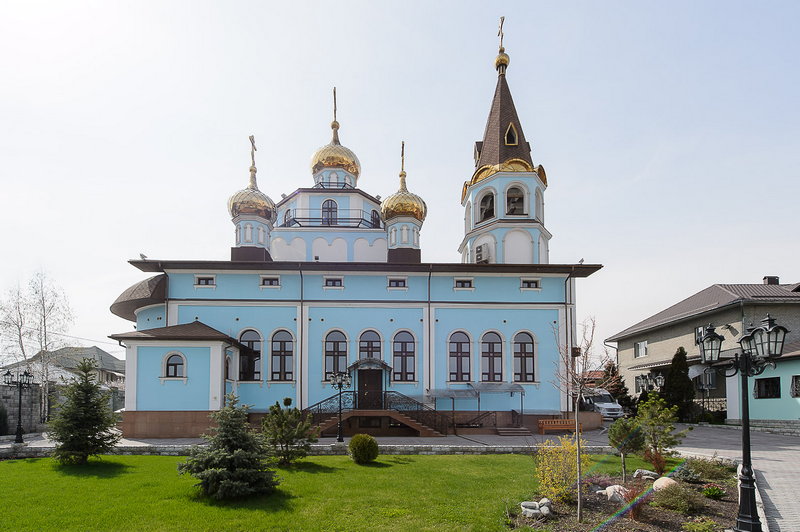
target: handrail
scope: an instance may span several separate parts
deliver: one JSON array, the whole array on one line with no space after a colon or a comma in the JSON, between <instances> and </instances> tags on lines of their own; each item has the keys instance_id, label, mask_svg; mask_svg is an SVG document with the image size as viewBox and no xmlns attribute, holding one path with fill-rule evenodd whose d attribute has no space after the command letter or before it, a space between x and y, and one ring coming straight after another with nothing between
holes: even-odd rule
<instances>
[{"instance_id":1,"label":"handrail","mask_svg":"<svg viewBox=\"0 0 800 532\"><path fill-rule=\"evenodd\" d=\"M317 424L332 416L337 414L339 410L339 394L337 393L319 402L304 409L303 412L306 415L310 414L312 423ZM342 411L348 411L354 409L355 401L355 391L341 391L342 407Z\"/></svg>"},{"instance_id":2,"label":"handrail","mask_svg":"<svg viewBox=\"0 0 800 532\"><path fill-rule=\"evenodd\" d=\"M518 411L511 409L512 426L517 427L521 427L522 423L522 417Z\"/></svg>"},{"instance_id":3,"label":"handrail","mask_svg":"<svg viewBox=\"0 0 800 532\"><path fill-rule=\"evenodd\" d=\"M496 411L487 411L485 412L479 412L478 415L465 421L459 421L455 423L459 427L484 427L484 420L489 420L488 426L497 427Z\"/></svg>"},{"instance_id":4,"label":"handrail","mask_svg":"<svg viewBox=\"0 0 800 532\"><path fill-rule=\"evenodd\" d=\"M368 212L362 209L339 209L329 212L319 208L314 209L296 208L286 211L278 227L328 226L354 227L382 229L384 225L377 213Z\"/></svg>"}]
</instances>

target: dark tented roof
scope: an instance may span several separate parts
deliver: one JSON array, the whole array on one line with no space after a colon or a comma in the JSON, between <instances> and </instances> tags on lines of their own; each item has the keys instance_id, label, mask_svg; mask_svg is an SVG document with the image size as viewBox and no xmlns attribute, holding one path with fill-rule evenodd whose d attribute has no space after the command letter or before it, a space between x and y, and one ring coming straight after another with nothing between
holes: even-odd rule
<instances>
[{"instance_id":1,"label":"dark tented roof","mask_svg":"<svg viewBox=\"0 0 800 532\"><path fill-rule=\"evenodd\" d=\"M618 341L632 335L704 313L742 302L747 303L800 303L800 293L792 290L799 285L735 284L715 284L644 320L610 337L607 341Z\"/></svg>"},{"instance_id":2,"label":"dark tented roof","mask_svg":"<svg viewBox=\"0 0 800 532\"><path fill-rule=\"evenodd\" d=\"M136 321L135 311L139 308L154 304L163 303L166 298L166 292L167 278L166 274L160 274L141 281L126 289L114 302L110 308L112 313L122 318L132 321Z\"/></svg>"},{"instance_id":3,"label":"dark tented roof","mask_svg":"<svg viewBox=\"0 0 800 532\"><path fill-rule=\"evenodd\" d=\"M484 134L483 141L476 143L480 155L476 163L477 168L487 165L497 165L512 159L520 159L533 166L529 145L525 138L516 110L506 78L505 74L499 74L498 80ZM517 145L506 145L505 136L510 124L514 124L517 134Z\"/></svg>"}]
</instances>

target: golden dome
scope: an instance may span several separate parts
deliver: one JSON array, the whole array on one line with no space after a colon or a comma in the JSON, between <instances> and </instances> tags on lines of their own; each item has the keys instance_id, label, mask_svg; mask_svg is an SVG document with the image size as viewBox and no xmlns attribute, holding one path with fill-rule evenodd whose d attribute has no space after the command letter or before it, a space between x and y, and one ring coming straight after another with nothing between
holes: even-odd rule
<instances>
[{"instance_id":1,"label":"golden dome","mask_svg":"<svg viewBox=\"0 0 800 532\"><path fill-rule=\"evenodd\" d=\"M311 165L312 175L325 168L340 168L350 173L358 180L361 169L359 160L353 151L341 145L338 136L339 123L334 120L331 124L333 135L332 141L328 144L318 149L311 158Z\"/></svg>"},{"instance_id":2,"label":"golden dome","mask_svg":"<svg viewBox=\"0 0 800 532\"><path fill-rule=\"evenodd\" d=\"M233 194L228 201L228 208L230 215L234 218L240 215L256 215L274 222L276 218L276 207L273 201L266 195L258 189L255 176L256 170L254 166L250 167L251 174L250 183L247 188L241 190Z\"/></svg>"},{"instance_id":3,"label":"golden dome","mask_svg":"<svg viewBox=\"0 0 800 532\"><path fill-rule=\"evenodd\" d=\"M398 191L385 199L381 204L381 214L384 221L388 221L393 218L401 216L411 216L424 223L427 213L427 207L423 199L419 196L408 191L406 187L406 173L402 170L399 175L400 177L400 187Z\"/></svg>"},{"instance_id":4,"label":"golden dome","mask_svg":"<svg viewBox=\"0 0 800 532\"><path fill-rule=\"evenodd\" d=\"M509 65L510 59L508 55L505 52L504 48L500 46L499 52L495 60L495 68L499 70L502 65L504 73L506 67Z\"/></svg>"}]
</instances>

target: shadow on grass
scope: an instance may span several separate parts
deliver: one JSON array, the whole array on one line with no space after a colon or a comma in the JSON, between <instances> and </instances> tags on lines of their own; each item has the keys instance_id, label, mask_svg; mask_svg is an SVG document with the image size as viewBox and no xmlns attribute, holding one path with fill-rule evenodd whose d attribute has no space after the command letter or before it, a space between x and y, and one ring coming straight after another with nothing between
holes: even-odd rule
<instances>
[{"instance_id":1,"label":"shadow on grass","mask_svg":"<svg viewBox=\"0 0 800 532\"><path fill-rule=\"evenodd\" d=\"M388 468L393 466L393 464L382 462L372 461L374 462L369 462L361 464L356 464L361 467L374 468Z\"/></svg>"},{"instance_id":2,"label":"shadow on grass","mask_svg":"<svg viewBox=\"0 0 800 532\"><path fill-rule=\"evenodd\" d=\"M130 465L109 460L97 459L91 459L85 464L61 464L54 461L53 470L61 474L76 477L113 478L121 475L133 469Z\"/></svg>"},{"instance_id":3,"label":"shadow on grass","mask_svg":"<svg viewBox=\"0 0 800 532\"><path fill-rule=\"evenodd\" d=\"M341 468L324 465L308 461L299 461L289 465L279 466L275 467L279 470L295 472L316 473L332 473L341 469Z\"/></svg>"},{"instance_id":4,"label":"shadow on grass","mask_svg":"<svg viewBox=\"0 0 800 532\"><path fill-rule=\"evenodd\" d=\"M290 502L295 496L279 488L269 494L225 500L219 500L205 496L197 487L190 499L191 501L213 507L237 510L244 510L273 512L286 509L290 506Z\"/></svg>"},{"instance_id":5,"label":"shadow on grass","mask_svg":"<svg viewBox=\"0 0 800 532\"><path fill-rule=\"evenodd\" d=\"M393 457L387 459L387 461L392 463L393 464L403 465L408 464L414 463L415 461L413 458L397 456L393 456Z\"/></svg>"}]
</instances>

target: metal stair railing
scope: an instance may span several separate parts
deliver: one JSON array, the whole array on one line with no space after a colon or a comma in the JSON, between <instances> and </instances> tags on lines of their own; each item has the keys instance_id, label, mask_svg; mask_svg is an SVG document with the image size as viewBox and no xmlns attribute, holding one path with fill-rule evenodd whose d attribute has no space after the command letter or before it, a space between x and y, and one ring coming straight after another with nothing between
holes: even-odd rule
<instances>
[{"instance_id":1,"label":"metal stair railing","mask_svg":"<svg viewBox=\"0 0 800 532\"><path fill-rule=\"evenodd\" d=\"M318 424L329 418L338 414L339 408L339 395L338 393L304 409L302 414L311 415L312 424ZM341 394L343 412L355 409L355 391L343 391Z\"/></svg>"},{"instance_id":2,"label":"metal stair railing","mask_svg":"<svg viewBox=\"0 0 800 532\"><path fill-rule=\"evenodd\" d=\"M449 418L436 410L429 407L418 401L398 392L392 391L388 391L384 393L384 408L402 413L414 420L426 426L435 430L443 435L447 435L450 422Z\"/></svg>"},{"instance_id":3,"label":"metal stair railing","mask_svg":"<svg viewBox=\"0 0 800 532\"><path fill-rule=\"evenodd\" d=\"M496 411L487 411L485 412L480 412L478 415L468 419L455 421L455 425L460 428L472 428L483 427L485 424L493 427L497 427Z\"/></svg>"}]
</instances>

